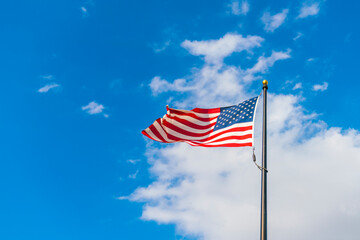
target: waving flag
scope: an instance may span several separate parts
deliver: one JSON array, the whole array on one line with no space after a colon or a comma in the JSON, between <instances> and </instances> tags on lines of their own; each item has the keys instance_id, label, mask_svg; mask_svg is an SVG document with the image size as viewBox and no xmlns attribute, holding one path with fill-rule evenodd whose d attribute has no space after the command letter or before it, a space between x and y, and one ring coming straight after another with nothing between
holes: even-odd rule
<instances>
[{"instance_id":1,"label":"waving flag","mask_svg":"<svg viewBox=\"0 0 360 240\"><path fill-rule=\"evenodd\" d=\"M174 109L167 107L167 114L157 120L146 129L142 131L144 135L156 141L166 143L185 142L193 146L212 147L234 147L253 146L254 119L258 97L254 97L236 105L226 107L207 109L196 108L191 111Z\"/></svg>"}]
</instances>

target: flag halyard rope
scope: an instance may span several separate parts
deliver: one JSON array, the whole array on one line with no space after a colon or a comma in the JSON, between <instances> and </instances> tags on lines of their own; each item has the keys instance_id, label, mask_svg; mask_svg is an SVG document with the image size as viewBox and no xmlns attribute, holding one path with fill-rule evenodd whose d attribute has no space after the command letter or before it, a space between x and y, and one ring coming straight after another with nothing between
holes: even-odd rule
<instances>
[{"instance_id":1,"label":"flag halyard rope","mask_svg":"<svg viewBox=\"0 0 360 240\"><path fill-rule=\"evenodd\" d=\"M256 168L259 168L259 170L265 170L267 172L269 171L265 168L257 164L256 159L255 151L255 147L253 147L253 156L252 154L254 164L258 167Z\"/></svg>"}]
</instances>

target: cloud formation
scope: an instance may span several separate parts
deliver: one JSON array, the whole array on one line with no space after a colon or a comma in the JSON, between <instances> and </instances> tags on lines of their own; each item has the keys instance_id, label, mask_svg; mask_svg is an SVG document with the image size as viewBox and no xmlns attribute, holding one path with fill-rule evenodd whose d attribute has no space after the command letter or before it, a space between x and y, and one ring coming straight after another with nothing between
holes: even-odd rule
<instances>
[{"instance_id":1,"label":"cloud formation","mask_svg":"<svg viewBox=\"0 0 360 240\"><path fill-rule=\"evenodd\" d=\"M356 240L357 236L352 229L356 229L360 219L360 193L358 168L360 168L360 133L355 130L330 127L318 118L317 114L311 113L301 105L304 97L288 94L279 94L269 93L268 124L269 198L269 231L274 239L292 239L296 240L309 239L345 239ZM182 144L167 145L159 148L154 144L147 147L146 155L151 166L150 171L156 180L147 187L140 187L129 196L119 198L145 203L141 219L166 224L175 224L179 233L183 235L190 235L207 240L218 240L253 239L258 237L260 196L260 171L251 163L251 149L243 148L197 148ZM260 74L269 70L277 60L284 60L290 57L289 51L283 52L273 51L269 57L260 56L254 66L246 70L230 65L215 66L206 63L188 80L171 83L157 76L153 88L159 93L167 91L187 91L187 99L181 99L184 108L207 105L216 106L228 103L235 103L254 94L244 78L250 74ZM210 40L197 45L203 51L202 45L213 44L212 52L218 52L222 46L215 44L216 40ZM260 150L260 126L255 129L255 146ZM261 107L260 105L255 126L261 125ZM188 50L195 55L207 55L198 51L195 47ZM236 51L234 47L228 51L227 56ZM211 55L215 59L222 59L222 56Z\"/></svg>"},{"instance_id":2,"label":"cloud formation","mask_svg":"<svg viewBox=\"0 0 360 240\"><path fill-rule=\"evenodd\" d=\"M244 37L241 35L232 33L228 33L221 38L216 40L198 41L194 41L186 40L180 45L189 51L192 55L197 56L204 56L206 63L213 64L218 64L222 63L223 59L228 56L235 52L248 51L256 47L260 47L264 39L258 36L251 36L251 35Z\"/></svg>"},{"instance_id":3,"label":"cloud formation","mask_svg":"<svg viewBox=\"0 0 360 240\"><path fill-rule=\"evenodd\" d=\"M303 37L303 33L300 32L299 31L293 39L295 41L302 37Z\"/></svg>"},{"instance_id":4,"label":"cloud formation","mask_svg":"<svg viewBox=\"0 0 360 240\"><path fill-rule=\"evenodd\" d=\"M271 15L270 12L265 12L262 17L261 20L265 26L264 25L264 30L268 32L274 32L274 30L280 27L284 22L286 18L288 13L288 9L284 9L283 11L274 15Z\"/></svg>"},{"instance_id":5,"label":"cloud formation","mask_svg":"<svg viewBox=\"0 0 360 240\"><path fill-rule=\"evenodd\" d=\"M88 16L88 11L86 7L84 6L83 5L80 9L82 13L83 18L84 17Z\"/></svg>"},{"instance_id":6,"label":"cloud formation","mask_svg":"<svg viewBox=\"0 0 360 240\"><path fill-rule=\"evenodd\" d=\"M317 2L310 4L305 2L300 10L299 15L298 14L297 18L305 18L309 16L313 16L318 14L320 10L320 3L318 2Z\"/></svg>"},{"instance_id":7,"label":"cloud formation","mask_svg":"<svg viewBox=\"0 0 360 240\"><path fill-rule=\"evenodd\" d=\"M156 43L152 44L152 47L155 53L159 53L165 51L170 45L171 41L169 40L165 42L166 43L160 44Z\"/></svg>"},{"instance_id":8,"label":"cloud formation","mask_svg":"<svg viewBox=\"0 0 360 240\"><path fill-rule=\"evenodd\" d=\"M42 79L53 80L56 78L52 75L45 75L40 77L44 78Z\"/></svg>"},{"instance_id":9,"label":"cloud formation","mask_svg":"<svg viewBox=\"0 0 360 240\"><path fill-rule=\"evenodd\" d=\"M258 73L266 73L270 67L272 67L276 61L280 60L284 60L290 58L290 54L291 50L287 48L287 51L272 51L272 52L271 56L267 57L262 56L258 58L258 60L256 64L251 68L246 70L247 75L243 77L245 81L248 81L257 79L261 76L255 77L254 75Z\"/></svg>"},{"instance_id":10,"label":"cloud formation","mask_svg":"<svg viewBox=\"0 0 360 240\"><path fill-rule=\"evenodd\" d=\"M60 87L60 85L56 83L52 83L48 84L39 89L38 90L39 93L44 93L48 92L51 88L52 89Z\"/></svg>"},{"instance_id":11,"label":"cloud formation","mask_svg":"<svg viewBox=\"0 0 360 240\"><path fill-rule=\"evenodd\" d=\"M132 174L131 174L127 177L131 179L136 179L137 176L139 172L139 170L136 170L136 172Z\"/></svg>"},{"instance_id":12,"label":"cloud formation","mask_svg":"<svg viewBox=\"0 0 360 240\"><path fill-rule=\"evenodd\" d=\"M232 103L234 99L242 100L250 95L244 91L244 86L257 79L278 61L290 58L290 49L283 51L272 51L270 57L260 56L254 66L247 69L242 69L239 67L223 65L223 59L236 52L245 51L250 51L252 48L261 46L262 38L258 36L248 36L245 38L240 35L232 34L228 34L216 40L191 41L187 40L182 43L182 46L189 50L190 53L196 56L205 56L205 63L202 68L193 70L193 74L186 78L180 78L171 82L156 75L151 81L150 87L154 96L169 91L175 92L188 93L188 98L174 103L176 107L181 107L194 106L199 103L201 107L214 107L213 102L217 102L218 105L224 105ZM200 104L197 99L203 99Z\"/></svg>"},{"instance_id":13,"label":"cloud formation","mask_svg":"<svg viewBox=\"0 0 360 240\"><path fill-rule=\"evenodd\" d=\"M239 1L232 1L229 5L229 6L231 9L231 13L234 15L245 15L249 12L250 8L248 1L247 2L246 0L241 2L241 6Z\"/></svg>"},{"instance_id":14,"label":"cloud formation","mask_svg":"<svg viewBox=\"0 0 360 240\"><path fill-rule=\"evenodd\" d=\"M315 91L323 91L327 90L328 86L328 84L329 83L325 82L322 84L317 84L313 85L313 86L312 90Z\"/></svg>"},{"instance_id":15,"label":"cloud formation","mask_svg":"<svg viewBox=\"0 0 360 240\"><path fill-rule=\"evenodd\" d=\"M85 106L82 107L82 110L87 112L87 113L91 115L96 114L102 113L104 109L104 106L103 105L98 103L94 101L91 102Z\"/></svg>"},{"instance_id":16,"label":"cloud formation","mask_svg":"<svg viewBox=\"0 0 360 240\"><path fill-rule=\"evenodd\" d=\"M197 89L196 88L196 86L189 86L189 85L185 79L177 79L172 82L174 83L171 83L163 79L162 80L160 76L155 76L151 81L150 85L149 85L152 91L153 95L157 95L160 93L170 91L178 91L183 92L193 90Z\"/></svg>"},{"instance_id":17,"label":"cloud formation","mask_svg":"<svg viewBox=\"0 0 360 240\"><path fill-rule=\"evenodd\" d=\"M130 163L134 165L141 161L140 159L128 159L127 162Z\"/></svg>"},{"instance_id":18,"label":"cloud formation","mask_svg":"<svg viewBox=\"0 0 360 240\"><path fill-rule=\"evenodd\" d=\"M298 84L297 82L293 88L293 90L302 89L302 84L300 81Z\"/></svg>"}]
</instances>

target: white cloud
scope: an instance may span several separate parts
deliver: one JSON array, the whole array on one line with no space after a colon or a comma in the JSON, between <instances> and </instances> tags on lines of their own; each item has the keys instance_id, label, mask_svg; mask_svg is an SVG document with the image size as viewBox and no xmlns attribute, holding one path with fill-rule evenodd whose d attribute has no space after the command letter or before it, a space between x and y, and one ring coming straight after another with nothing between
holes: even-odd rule
<instances>
[{"instance_id":1,"label":"white cloud","mask_svg":"<svg viewBox=\"0 0 360 240\"><path fill-rule=\"evenodd\" d=\"M221 105L230 104L234 99L242 100L248 96L243 90L244 86L254 80L260 78L262 74L267 72L269 68L273 66L276 61L282 60L290 58L290 50L284 51L273 51L270 57L261 56L253 67L244 70L239 67L231 66L225 66L221 64L211 64L215 62L222 62L223 56L221 50L228 47L226 54L228 56L239 50L235 47L229 47L228 41L224 41L229 34L218 40L199 41L193 41L197 43L188 50L194 55L205 55L205 65L200 69L193 70L193 74L185 79L181 78L171 82L163 79L159 76L154 77L151 81L150 85L153 95L157 95L161 93L170 91L191 93L186 100L177 101L173 102L177 107L194 106L198 104L202 107L213 107L214 102ZM252 36L251 38L264 40L257 36ZM242 42L241 35L237 35ZM207 48L204 46L212 46ZM198 99L202 100L200 103Z\"/></svg>"},{"instance_id":2,"label":"white cloud","mask_svg":"<svg viewBox=\"0 0 360 240\"><path fill-rule=\"evenodd\" d=\"M137 175L139 171L138 170L134 173L129 175L128 177L131 179L136 179Z\"/></svg>"},{"instance_id":3,"label":"white cloud","mask_svg":"<svg viewBox=\"0 0 360 240\"><path fill-rule=\"evenodd\" d=\"M196 70L189 80L182 79L178 79L171 83L158 77L154 77L151 82L150 85L154 95L163 92L171 91L180 92L186 92L191 94L186 100L172 102L178 107L183 107L191 105L200 104L203 106L211 106L216 99L220 105L229 103L229 100L243 92L242 88L238 84L241 74L240 70L234 67L227 67L220 70L218 66L206 65L203 68ZM201 104L197 99L202 99ZM210 88L212 91L208 92Z\"/></svg>"},{"instance_id":4,"label":"white cloud","mask_svg":"<svg viewBox=\"0 0 360 240\"><path fill-rule=\"evenodd\" d=\"M241 12L244 16L245 15L249 12L250 8L250 6L248 2L249 1L242 1L241 8Z\"/></svg>"},{"instance_id":5,"label":"white cloud","mask_svg":"<svg viewBox=\"0 0 360 240\"><path fill-rule=\"evenodd\" d=\"M156 43L152 44L152 47L155 53L159 53L166 50L170 45L171 41L170 40L166 41L163 45L162 43L161 45Z\"/></svg>"},{"instance_id":6,"label":"white cloud","mask_svg":"<svg viewBox=\"0 0 360 240\"><path fill-rule=\"evenodd\" d=\"M307 3L304 3L297 18L305 18L309 16L313 16L318 14L320 9L320 3L318 2L310 4Z\"/></svg>"},{"instance_id":7,"label":"white cloud","mask_svg":"<svg viewBox=\"0 0 360 240\"><path fill-rule=\"evenodd\" d=\"M194 88L196 87L188 86L187 87L188 84L185 79L177 79L172 83L170 83L167 81L158 76L155 76L151 81L150 85L153 95L156 95L163 92L172 91L187 91L196 89Z\"/></svg>"},{"instance_id":8,"label":"white cloud","mask_svg":"<svg viewBox=\"0 0 360 240\"><path fill-rule=\"evenodd\" d=\"M260 47L262 42L264 39L258 36L251 36L243 37L242 35L231 33L227 33L225 36L217 40L195 41L186 40L180 45L189 51L192 55L199 56L205 56L205 63L217 64L221 64L224 58L230 55L235 52L248 51L256 47Z\"/></svg>"},{"instance_id":9,"label":"white cloud","mask_svg":"<svg viewBox=\"0 0 360 240\"><path fill-rule=\"evenodd\" d=\"M313 86L312 90L315 91L323 91L327 90L328 86L328 84L329 83L325 82L322 84L317 84Z\"/></svg>"},{"instance_id":10,"label":"white cloud","mask_svg":"<svg viewBox=\"0 0 360 240\"><path fill-rule=\"evenodd\" d=\"M300 82L301 83L296 83L294 87L293 86L293 90L302 89L302 83Z\"/></svg>"},{"instance_id":11,"label":"white cloud","mask_svg":"<svg viewBox=\"0 0 360 240\"><path fill-rule=\"evenodd\" d=\"M84 7L86 6L82 6L80 9L82 13L83 17L84 17L88 16L88 12L87 8Z\"/></svg>"},{"instance_id":12,"label":"white cloud","mask_svg":"<svg viewBox=\"0 0 360 240\"><path fill-rule=\"evenodd\" d=\"M50 83L52 84L48 84L43 87L39 89L38 90L39 93L45 93L49 91L51 89L57 88L61 86L60 85L56 83Z\"/></svg>"},{"instance_id":13,"label":"white cloud","mask_svg":"<svg viewBox=\"0 0 360 240\"><path fill-rule=\"evenodd\" d=\"M303 33L299 32L297 34L293 39L295 41L302 37L303 37Z\"/></svg>"},{"instance_id":14,"label":"white cloud","mask_svg":"<svg viewBox=\"0 0 360 240\"><path fill-rule=\"evenodd\" d=\"M141 161L139 160L141 159L131 159L127 160L127 162L135 165L136 164Z\"/></svg>"},{"instance_id":15,"label":"white cloud","mask_svg":"<svg viewBox=\"0 0 360 240\"><path fill-rule=\"evenodd\" d=\"M354 240L358 238L357 227L360 221L360 194L358 169L360 169L360 135L358 131L329 127L314 114L301 106L302 97L298 96L270 93L268 105L268 153L269 187L268 192L269 232L272 238L281 240L290 239L296 240L309 239L341 239ZM148 144L146 154L150 166L150 172L156 180L146 187L140 187L129 196L119 198L145 203L141 219L164 224L175 224L180 235L192 235L205 240L218 240L253 239L258 237L260 209L260 172L252 163L250 148L198 148L183 144L165 145L158 149L156 144ZM161 86L157 89L187 91L187 100L180 99L184 108L190 109L195 106L220 106L224 104L233 104L254 95L244 77L250 74L259 74L269 70L275 61L290 58L289 52L273 52L270 57L261 56L255 65L246 70L232 66L214 66L206 64L184 83L177 85L158 78ZM261 146L261 105L260 103L255 124L255 143L258 150ZM185 89L191 85L193 90ZM261 156L257 149L257 156Z\"/></svg>"},{"instance_id":16,"label":"white cloud","mask_svg":"<svg viewBox=\"0 0 360 240\"><path fill-rule=\"evenodd\" d=\"M265 25L264 28L267 32L272 32L283 24L286 18L288 13L288 9L284 9L283 11L274 15L272 15L268 12L265 12L262 17L261 20L264 24Z\"/></svg>"},{"instance_id":17,"label":"white cloud","mask_svg":"<svg viewBox=\"0 0 360 240\"><path fill-rule=\"evenodd\" d=\"M52 75L45 75L40 77L44 78L43 79L49 80L53 80L56 78Z\"/></svg>"},{"instance_id":18,"label":"white cloud","mask_svg":"<svg viewBox=\"0 0 360 240\"><path fill-rule=\"evenodd\" d=\"M250 6L248 2L249 1L242 1L240 7L240 2L238 1L232 1L229 5L229 6L231 9L232 14L237 15L245 15L249 12Z\"/></svg>"},{"instance_id":19,"label":"white cloud","mask_svg":"<svg viewBox=\"0 0 360 240\"><path fill-rule=\"evenodd\" d=\"M257 63L251 68L246 70L247 75L244 78L245 81L252 81L258 79L260 78L258 77L253 76L258 73L266 73L270 67L272 67L276 61L280 60L284 60L292 57L290 55L291 50L289 48L286 52L282 51L272 51L272 53L270 57L265 57L263 56L259 57Z\"/></svg>"},{"instance_id":20,"label":"white cloud","mask_svg":"<svg viewBox=\"0 0 360 240\"><path fill-rule=\"evenodd\" d=\"M82 110L86 111L87 113L91 115L96 114L102 113L104 109L104 106L103 105L98 103L94 101L91 102L87 105L82 107Z\"/></svg>"},{"instance_id":21,"label":"white cloud","mask_svg":"<svg viewBox=\"0 0 360 240\"><path fill-rule=\"evenodd\" d=\"M270 57L266 57L262 56L258 58L258 62L251 68L248 70L247 71L247 72L252 73L259 73L257 72L265 73L269 68L273 66L276 61L281 60L287 59L291 57L290 54L291 50L289 48L286 52L278 51L280 52L274 51L272 51L272 53Z\"/></svg>"}]
</instances>

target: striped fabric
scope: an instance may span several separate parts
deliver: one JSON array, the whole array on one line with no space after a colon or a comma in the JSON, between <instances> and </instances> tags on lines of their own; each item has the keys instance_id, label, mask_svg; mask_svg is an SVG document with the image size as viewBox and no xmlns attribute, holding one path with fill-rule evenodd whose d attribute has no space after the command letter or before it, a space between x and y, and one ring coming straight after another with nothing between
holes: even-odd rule
<instances>
[{"instance_id":1,"label":"striped fabric","mask_svg":"<svg viewBox=\"0 0 360 240\"><path fill-rule=\"evenodd\" d=\"M210 147L236 147L253 146L253 137L254 119L258 97L254 97L237 105L219 108L207 109L196 108L191 111L174 109L167 107L167 114L157 120L146 129L142 131L142 134L156 141L166 143L185 142L193 146Z\"/></svg>"}]
</instances>

